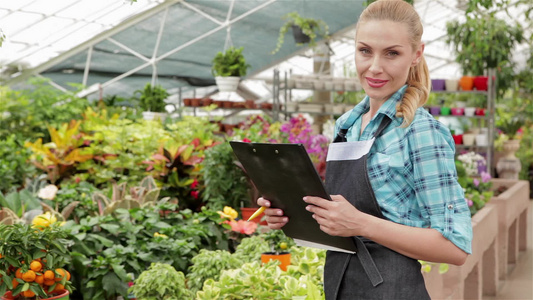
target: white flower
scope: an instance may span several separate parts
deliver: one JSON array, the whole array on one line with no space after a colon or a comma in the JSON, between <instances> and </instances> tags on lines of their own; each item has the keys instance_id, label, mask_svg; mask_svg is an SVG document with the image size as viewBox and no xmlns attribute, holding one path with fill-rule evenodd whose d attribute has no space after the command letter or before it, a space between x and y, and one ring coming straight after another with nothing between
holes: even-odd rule
<instances>
[{"instance_id":1,"label":"white flower","mask_svg":"<svg viewBox=\"0 0 533 300\"><path fill-rule=\"evenodd\" d=\"M47 186L39 190L38 195L38 197L44 199L49 200L53 200L55 197L58 190L57 186L53 185L47 185Z\"/></svg>"}]
</instances>

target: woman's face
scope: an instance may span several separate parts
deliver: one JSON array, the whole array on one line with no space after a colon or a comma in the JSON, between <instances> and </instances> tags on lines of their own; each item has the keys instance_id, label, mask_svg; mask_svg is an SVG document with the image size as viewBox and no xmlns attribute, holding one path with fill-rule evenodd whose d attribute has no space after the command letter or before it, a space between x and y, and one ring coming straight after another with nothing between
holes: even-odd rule
<instances>
[{"instance_id":1,"label":"woman's face","mask_svg":"<svg viewBox=\"0 0 533 300\"><path fill-rule=\"evenodd\" d=\"M418 48L413 50L412 46L410 42L408 29L406 24L390 21L368 21L359 25L356 35L356 47L355 58L356 68L361 85L371 100L376 100L380 102L384 102L395 92L406 83L410 66L415 66L420 60L424 46L422 43Z\"/></svg>"}]
</instances>

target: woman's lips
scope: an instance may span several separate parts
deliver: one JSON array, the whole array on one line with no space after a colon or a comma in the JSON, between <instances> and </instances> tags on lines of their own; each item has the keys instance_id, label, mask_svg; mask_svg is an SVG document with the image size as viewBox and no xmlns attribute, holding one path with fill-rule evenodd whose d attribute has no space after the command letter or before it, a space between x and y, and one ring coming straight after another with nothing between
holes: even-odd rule
<instances>
[{"instance_id":1,"label":"woman's lips","mask_svg":"<svg viewBox=\"0 0 533 300\"><path fill-rule=\"evenodd\" d=\"M389 80L383 80L366 77L367 82L370 87L375 88L379 88L384 86L388 81Z\"/></svg>"}]
</instances>

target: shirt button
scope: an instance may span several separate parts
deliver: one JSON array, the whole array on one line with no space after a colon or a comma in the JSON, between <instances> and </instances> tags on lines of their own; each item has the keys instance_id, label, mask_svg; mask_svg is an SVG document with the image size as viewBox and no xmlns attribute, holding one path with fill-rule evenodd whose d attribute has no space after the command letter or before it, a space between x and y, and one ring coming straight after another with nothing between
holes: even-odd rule
<instances>
[{"instance_id":1,"label":"shirt button","mask_svg":"<svg viewBox=\"0 0 533 300\"><path fill-rule=\"evenodd\" d=\"M450 210L452 210L454 208L452 204L450 204L446 207Z\"/></svg>"}]
</instances>

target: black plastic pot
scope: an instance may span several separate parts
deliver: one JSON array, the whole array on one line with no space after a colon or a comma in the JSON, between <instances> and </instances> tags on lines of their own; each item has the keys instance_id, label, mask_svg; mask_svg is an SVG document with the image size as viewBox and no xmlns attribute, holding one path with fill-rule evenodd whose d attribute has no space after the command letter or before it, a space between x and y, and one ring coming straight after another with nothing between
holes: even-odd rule
<instances>
[{"instance_id":1,"label":"black plastic pot","mask_svg":"<svg viewBox=\"0 0 533 300\"><path fill-rule=\"evenodd\" d=\"M310 42L310 38L308 35L304 34L302 30L299 26L295 25L292 25L292 30L295 42L298 43L308 43Z\"/></svg>"}]
</instances>

